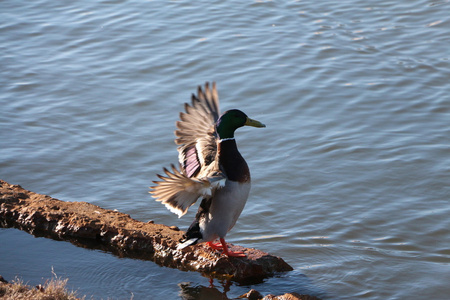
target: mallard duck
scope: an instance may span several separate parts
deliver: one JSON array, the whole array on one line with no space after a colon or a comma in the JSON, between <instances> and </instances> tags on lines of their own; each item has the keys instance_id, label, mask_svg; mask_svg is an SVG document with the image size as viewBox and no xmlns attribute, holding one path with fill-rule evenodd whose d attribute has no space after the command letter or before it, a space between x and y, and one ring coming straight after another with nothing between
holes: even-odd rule
<instances>
[{"instance_id":1,"label":"mallard duck","mask_svg":"<svg viewBox=\"0 0 450 300\"><path fill-rule=\"evenodd\" d=\"M175 141L178 146L180 171L173 164L171 170L164 168L166 176L156 175L163 181L153 181L156 185L152 187L151 195L180 217L200 198L202 199L194 221L183 236L177 248L181 249L204 241L215 250L222 250L226 256L246 257L243 252L234 252L230 251L225 241L226 234L233 228L245 205L250 191L251 180L248 165L238 150L234 136L235 130L243 126L266 127L261 122L251 119L242 111L235 109L229 110L220 116L219 107L219 100L215 82L211 87L206 82L204 92L199 85L197 95L193 94L191 104L185 103L185 112L180 113L180 121L176 122L177 128ZM215 243L218 238L220 242Z\"/></svg>"}]
</instances>

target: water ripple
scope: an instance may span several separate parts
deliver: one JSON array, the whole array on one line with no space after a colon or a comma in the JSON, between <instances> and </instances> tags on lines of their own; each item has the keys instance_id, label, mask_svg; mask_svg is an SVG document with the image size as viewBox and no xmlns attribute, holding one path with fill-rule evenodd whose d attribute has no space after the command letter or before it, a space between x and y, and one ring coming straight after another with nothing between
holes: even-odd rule
<instances>
[{"instance_id":1,"label":"water ripple","mask_svg":"<svg viewBox=\"0 0 450 300\"><path fill-rule=\"evenodd\" d=\"M326 298L404 299L409 297L438 298L448 294L447 269L450 254L448 244L450 179L449 136L449 63L447 18L449 1L375 2L314 2L294 1L287 3L268 1L195 3L173 1L165 3L144 1L58 2L41 0L27 3L2 2L0 100L2 104L0 162L2 178L32 190L70 201L85 201L130 213L134 218L188 227L196 211L179 220L148 196L148 187L162 167L177 162L173 131L179 112L197 85L207 80L217 80L223 109L238 108L268 125L264 130L240 129L236 134L238 144L252 171L253 185L249 201L237 225L227 237L230 241L265 250L285 258L296 269L293 273L269 280L256 288L262 292L282 294L287 291L311 292ZM109 290L143 293L153 289L155 297L169 291L177 297L179 286L153 284L160 278L177 275L180 283L187 274L137 266L120 259L110 261L107 266L80 260L77 271L70 273L81 286L107 286ZM204 286L198 278L191 286Z\"/></svg>"}]
</instances>

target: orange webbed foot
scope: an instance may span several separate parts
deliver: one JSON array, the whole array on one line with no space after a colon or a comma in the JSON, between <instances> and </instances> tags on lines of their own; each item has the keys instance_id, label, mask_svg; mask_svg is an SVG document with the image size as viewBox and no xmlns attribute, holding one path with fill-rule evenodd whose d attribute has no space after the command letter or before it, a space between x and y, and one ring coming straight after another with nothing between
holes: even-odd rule
<instances>
[{"instance_id":1,"label":"orange webbed foot","mask_svg":"<svg viewBox=\"0 0 450 300\"><path fill-rule=\"evenodd\" d=\"M222 245L223 249L223 254L227 255L229 257L246 257L245 253L241 251L238 251L234 252L229 250L227 245L224 239L222 238L220 238L220 241Z\"/></svg>"},{"instance_id":2,"label":"orange webbed foot","mask_svg":"<svg viewBox=\"0 0 450 300\"><path fill-rule=\"evenodd\" d=\"M210 247L215 250L223 250L223 248L222 244L218 243L208 242L206 244Z\"/></svg>"}]
</instances>

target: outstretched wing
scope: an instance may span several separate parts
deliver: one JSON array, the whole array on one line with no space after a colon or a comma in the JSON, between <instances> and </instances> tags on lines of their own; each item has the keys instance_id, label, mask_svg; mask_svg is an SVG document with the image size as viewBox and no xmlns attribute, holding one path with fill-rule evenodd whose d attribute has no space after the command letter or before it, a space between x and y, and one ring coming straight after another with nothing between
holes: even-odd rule
<instances>
[{"instance_id":1,"label":"outstretched wing","mask_svg":"<svg viewBox=\"0 0 450 300\"><path fill-rule=\"evenodd\" d=\"M217 151L216 140L216 135L214 126L219 117L219 101L215 83L212 83L212 89L207 81L203 90L199 85L197 95L192 95L191 104L185 104L185 112L180 112L180 119L182 120L177 122L177 129L175 133L177 137L175 141L179 146L178 148L181 171L179 171L172 165L172 171L164 169L166 176L157 175L163 181L154 181L155 185L150 192L157 201L161 201L171 212L175 213L180 217L186 213L189 207L195 203L198 198L211 196L215 189L223 184L225 177L219 169L217 161L215 160Z\"/></svg>"},{"instance_id":2,"label":"outstretched wing","mask_svg":"<svg viewBox=\"0 0 450 300\"><path fill-rule=\"evenodd\" d=\"M157 175L163 181L153 181L156 185L151 187L152 191L150 192L157 201L161 201L170 211L181 217L187 212L188 208L196 202L198 198L203 197L211 196L214 189L221 185L223 177L220 172L207 178L199 179L190 178L176 169L174 165L172 165L172 172L164 168L164 171L167 176Z\"/></svg>"},{"instance_id":3,"label":"outstretched wing","mask_svg":"<svg viewBox=\"0 0 450 300\"><path fill-rule=\"evenodd\" d=\"M220 114L219 107L219 100L215 82L212 83L212 90L207 82L203 91L200 85L198 88L197 95L192 94L191 104L185 103L185 112L180 112L180 119L182 120L177 122L177 129L174 134L178 137L174 140L178 144L179 160L181 167L181 172L190 178L198 176L203 171L208 168L215 158L217 150L216 141L216 136L214 125L218 119Z\"/></svg>"}]
</instances>

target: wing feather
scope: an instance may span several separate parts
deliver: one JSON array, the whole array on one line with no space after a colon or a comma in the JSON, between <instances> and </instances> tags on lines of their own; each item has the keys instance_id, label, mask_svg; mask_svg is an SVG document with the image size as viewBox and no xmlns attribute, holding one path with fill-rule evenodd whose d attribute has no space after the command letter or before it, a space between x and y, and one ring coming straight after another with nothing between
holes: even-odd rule
<instances>
[{"instance_id":1,"label":"wing feather","mask_svg":"<svg viewBox=\"0 0 450 300\"><path fill-rule=\"evenodd\" d=\"M189 207L195 203L198 198L211 196L215 189L220 187L224 182L225 177L219 168L216 160L217 148L217 136L214 126L220 115L218 94L214 81L211 88L207 81L203 90L200 85L197 90L197 95L192 95L190 104L186 103L184 107L185 111L180 113L180 121L176 122L177 129L175 132L176 137L175 142L178 146L180 171L172 165L171 170L164 168L164 175L157 175L160 181L153 181L156 185L151 187L151 194L158 201L162 202L170 211L175 213L180 217L186 213Z\"/></svg>"},{"instance_id":2,"label":"wing feather","mask_svg":"<svg viewBox=\"0 0 450 300\"><path fill-rule=\"evenodd\" d=\"M176 214L180 217L187 213L188 208L196 202L198 198L203 197L211 196L214 189L219 187L221 184L220 180L223 179L220 174L211 178L197 179L190 178L178 171L173 164L171 172L164 167L164 173L168 176L156 175L163 181L152 181L156 184L150 188L152 189L150 192L156 200L161 202L172 212Z\"/></svg>"},{"instance_id":3,"label":"wing feather","mask_svg":"<svg viewBox=\"0 0 450 300\"><path fill-rule=\"evenodd\" d=\"M202 172L208 168L215 158L217 150L216 141L217 137L214 126L219 117L220 112L219 107L219 100L215 82L212 83L212 89L207 81L205 85L204 91L200 85L197 90L197 95L192 95L191 104L185 103L185 112L180 112L180 121L176 122L177 128L175 134L177 137L175 141L178 144L179 160L181 167L181 172L190 177L194 177L205 172Z\"/></svg>"}]
</instances>

